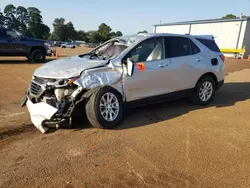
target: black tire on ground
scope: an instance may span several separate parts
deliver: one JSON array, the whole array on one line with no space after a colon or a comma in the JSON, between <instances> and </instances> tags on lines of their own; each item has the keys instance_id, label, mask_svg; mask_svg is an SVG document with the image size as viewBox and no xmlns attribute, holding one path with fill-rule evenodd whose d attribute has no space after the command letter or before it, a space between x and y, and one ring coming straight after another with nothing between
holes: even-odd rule
<instances>
[{"instance_id":1,"label":"black tire on ground","mask_svg":"<svg viewBox=\"0 0 250 188\"><path fill-rule=\"evenodd\" d=\"M30 56L26 56L26 58L30 61L32 61L32 58Z\"/></svg>"},{"instance_id":2,"label":"black tire on ground","mask_svg":"<svg viewBox=\"0 0 250 188\"><path fill-rule=\"evenodd\" d=\"M105 86L94 92L87 103L85 107L87 117L89 121L94 127L99 128L112 129L116 127L122 119L123 117L123 102L120 93L113 88L109 86ZM108 121L103 117L107 115L104 112L102 116L101 110L105 109L106 108L100 106L102 97L105 97L103 98L104 100L107 95L113 95L112 100L110 100L110 103L114 103L114 102L117 98L118 104L115 108L116 110L118 105L118 109L116 118L114 120L110 120ZM110 114L108 114L107 119L111 118ZM116 99L113 99L115 95Z\"/></svg>"},{"instance_id":3,"label":"black tire on ground","mask_svg":"<svg viewBox=\"0 0 250 188\"><path fill-rule=\"evenodd\" d=\"M75 47L76 46L71 47L74 49Z\"/></svg>"},{"instance_id":4,"label":"black tire on ground","mask_svg":"<svg viewBox=\"0 0 250 188\"><path fill-rule=\"evenodd\" d=\"M46 56L45 52L41 49L37 49L35 50L31 53L31 57L33 62L45 62Z\"/></svg>"},{"instance_id":5,"label":"black tire on ground","mask_svg":"<svg viewBox=\"0 0 250 188\"><path fill-rule=\"evenodd\" d=\"M205 76L201 78L197 83L193 93L192 100L195 104L199 105L204 106L210 103L213 98L216 87L215 89L215 83L214 79L210 76ZM207 87L212 89L212 91L210 95L204 95L207 96L207 98L205 101L203 97L203 101L202 99L202 95L204 96L201 92L202 88L207 84L205 83L209 84L207 86L211 84L211 87ZM207 93L209 93L210 89L207 89Z\"/></svg>"}]
</instances>

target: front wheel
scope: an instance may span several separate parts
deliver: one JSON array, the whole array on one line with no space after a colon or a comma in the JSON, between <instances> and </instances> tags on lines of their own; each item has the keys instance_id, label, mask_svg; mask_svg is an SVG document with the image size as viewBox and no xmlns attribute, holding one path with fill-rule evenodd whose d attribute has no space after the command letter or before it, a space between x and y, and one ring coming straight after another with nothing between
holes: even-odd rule
<instances>
[{"instance_id":1,"label":"front wheel","mask_svg":"<svg viewBox=\"0 0 250 188\"><path fill-rule=\"evenodd\" d=\"M87 103L85 108L87 117L90 122L94 127L99 128L112 129L116 127L122 119L123 115L123 102L120 93L113 88L109 86L105 86L94 92Z\"/></svg>"},{"instance_id":2,"label":"front wheel","mask_svg":"<svg viewBox=\"0 0 250 188\"><path fill-rule=\"evenodd\" d=\"M205 105L209 104L213 97L215 89L215 83L212 77L202 77L198 82L194 90L194 91L193 95L192 100L195 104L202 105L204 106Z\"/></svg>"},{"instance_id":3,"label":"front wheel","mask_svg":"<svg viewBox=\"0 0 250 188\"><path fill-rule=\"evenodd\" d=\"M37 49L33 51L31 55L32 61L35 62L45 62L46 56L46 55L44 51L40 49Z\"/></svg>"}]
</instances>

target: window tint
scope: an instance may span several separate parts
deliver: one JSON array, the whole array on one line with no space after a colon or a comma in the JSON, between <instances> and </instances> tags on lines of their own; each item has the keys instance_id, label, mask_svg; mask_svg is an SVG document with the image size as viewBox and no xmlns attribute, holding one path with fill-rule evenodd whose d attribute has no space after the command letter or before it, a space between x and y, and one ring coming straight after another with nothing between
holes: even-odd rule
<instances>
[{"instance_id":1,"label":"window tint","mask_svg":"<svg viewBox=\"0 0 250 188\"><path fill-rule=\"evenodd\" d=\"M211 50L215 52L220 52L220 51L217 45L214 40L203 39L197 38L196 39L204 45Z\"/></svg>"},{"instance_id":2,"label":"window tint","mask_svg":"<svg viewBox=\"0 0 250 188\"><path fill-rule=\"evenodd\" d=\"M200 52L200 50L198 46L192 41L190 39L191 51L192 49L192 54L196 54Z\"/></svg>"},{"instance_id":3,"label":"window tint","mask_svg":"<svg viewBox=\"0 0 250 188\"><path fill-rule=\"evenodd\" d=\"M14 31L10 30L6 30L6 34L9 39L19 39L20 38L20 34L19 36L18 33Z\"/></svg>"},{"instance_id":4,"label":"window tint","mask_svg":"<svg viewBox=\"0 0 250 188\"><path fill-rule=\"evenodd\" d=\"M162 59L163 57L163 47L162 38L154 38L144 41L137 46L129 53L128 58L130 58L135 62L142 62L155 60Z\"/></svg>"},{"instance_id":5,"label":"window tint","mask_svg":"<svg viewBox=\"0 0 250 188\"><path fill-rule=\"evenodd\" d=\"M191 49L189 39L184 37L165 37L165 50L166 58L177 57L191 55Z\"/></svg>"},{"instance_id":6,"label":"window tint","mask_svg":"<svg viewBox=\"0 0 250 188\"><path fill-rule=\"evenodd\" d=\"M6 39L7 38L6 35L5 30L0 29L0 39Z\"/></svg>"}]
</instances>

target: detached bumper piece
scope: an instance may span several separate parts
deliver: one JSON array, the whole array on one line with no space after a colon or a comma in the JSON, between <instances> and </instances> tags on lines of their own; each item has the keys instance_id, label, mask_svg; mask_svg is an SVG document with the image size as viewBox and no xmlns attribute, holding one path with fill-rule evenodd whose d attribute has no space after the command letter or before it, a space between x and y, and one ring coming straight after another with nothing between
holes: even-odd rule
<instances>
[{"instance_id":1,"label":"detached bumper piece","mask_svg":"<svg viewBox=\"0 0 250 188\"><path fill-rule=\"evenodd\" d=\"M44 133L48 131L48 127L45 127L43 123L49 120L55 115L58 110L58 109L51 106L46 103L42 102L38 103L31 103L33 102L29 99L27 99L27 103L26 103L28 110L29 110L32 123L43 133Z\"/></svg>"}]
</instances>

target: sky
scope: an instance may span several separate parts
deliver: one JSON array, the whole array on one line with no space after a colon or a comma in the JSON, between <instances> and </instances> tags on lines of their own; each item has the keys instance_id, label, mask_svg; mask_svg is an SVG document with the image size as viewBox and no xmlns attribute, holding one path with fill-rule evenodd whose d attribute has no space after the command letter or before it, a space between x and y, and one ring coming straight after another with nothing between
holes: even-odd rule
<instances>
[{"instance_id":1,"label":"sky","mask_svg":"<svg viewBox=\"0 0 250 188\"><path fill-rule=\"evenodd\" d=\"M151 0L124 0L120 1L116 0L21 0L0 0L0 8L2 11L7 4L12 4L17 7L21 5L27 8L31 6L38 8L42 12L43 22L53 29L52 24L55 18L65 17L66 22L71 21L74 25L75 29L87 31L90 30L97 30L100 23L105 23L111 27L114 32L119 30L124 34L133 34L145 29L149 32L153 32L153 24L168 23L179 21L189 21L201 19L207 19L220 18L227 14L234 14L238 16L242 13L246 15L250 16L250 0L205 0L207 1L199 0L159 0L155 1Z\"/></svg>"}]
</instances>

